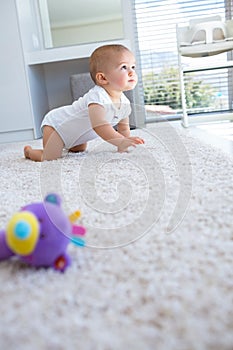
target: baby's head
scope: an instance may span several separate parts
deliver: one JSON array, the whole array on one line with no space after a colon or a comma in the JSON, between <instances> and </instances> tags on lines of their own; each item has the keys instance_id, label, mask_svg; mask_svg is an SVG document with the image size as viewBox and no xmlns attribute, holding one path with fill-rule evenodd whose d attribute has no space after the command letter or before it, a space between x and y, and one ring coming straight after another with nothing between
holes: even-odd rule
<instances>
[{"instance_id":1,"label":"baby's head","mask_svg":"<svg viewBox=\"0 0 233 350\"><path fill-rule=\"evenodd\" d=\"M117 59L120 59L123 54L128 53L131 55L133 55L131 51L127 48L124 46L120 44L108 44L110 45L105 45L98 48L93 52L90 58L89 64L90 70L90 74L93 81L97 84L96 78L96 74L99 72L103 72L109 68L111 68L111 64Z\"/></svg>"}]
</instances>

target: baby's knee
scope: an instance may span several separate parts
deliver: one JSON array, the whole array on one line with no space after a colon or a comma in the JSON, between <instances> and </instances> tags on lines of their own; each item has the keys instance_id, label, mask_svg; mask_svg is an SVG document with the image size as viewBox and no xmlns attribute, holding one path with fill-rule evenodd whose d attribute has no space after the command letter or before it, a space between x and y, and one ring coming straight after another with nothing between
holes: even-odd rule
<instances>
[{"instance_id":1,"label":"baby's knee","mask_svg":"<svg viewBox=\"0 0 233 350\"><path fill-rule=\"evenodd\" d=\"M75 153L79 152L83 152L85 151L87 147L87 143L83 143L85 144L81 144L73 147L69 149L69 151Z\"/></svg>"}]
</instances>

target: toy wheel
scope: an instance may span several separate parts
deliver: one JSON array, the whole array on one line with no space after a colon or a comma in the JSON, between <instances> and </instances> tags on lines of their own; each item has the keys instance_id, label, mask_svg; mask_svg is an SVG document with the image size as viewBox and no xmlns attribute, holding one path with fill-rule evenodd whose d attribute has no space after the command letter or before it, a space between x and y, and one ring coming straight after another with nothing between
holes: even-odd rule
<instances>
[{"instance_id":1,"label":"toy wheel","mask_svg":"<svg viewBox=\"0 0 233 350\"><path fill-rule=\"evenodd\" d=\"M58 257L54 263L53 267L54 267L55 270L60 270L58 271L64 272L66 268L70 265L70 257L69 259L68 255L62 255Z\"/></svg>"}]
</instances>

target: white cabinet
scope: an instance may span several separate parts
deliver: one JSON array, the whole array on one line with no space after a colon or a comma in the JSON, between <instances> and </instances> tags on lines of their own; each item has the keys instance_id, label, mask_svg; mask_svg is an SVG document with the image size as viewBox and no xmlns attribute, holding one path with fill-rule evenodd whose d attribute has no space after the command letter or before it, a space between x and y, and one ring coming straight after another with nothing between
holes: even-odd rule
<instances>
[{"instance_id":1,"label":"white cabinet","mask_svg":"<svg viewBox=\"0 0 233 350\"><path fill-rule=\"evenodd\" d=\"M88 63L90 54L99 46L108 43L121 43L133 49L134 49L133 30L130 13L131 7L131 0L126 0L122 1L122 7L124 26L124 33L123 38L116 40L73 45L64 47L46 48L43 35L39 4L47 4L46 0L34 1L36 0L9 0L0 2L0 22L1 34L1 68L1 100L0 104L1 110L0 137L0 142L31 139L41 137L40 125L43 118L46 113L53 108L72 103L70 84L70 76L79 73L84 73L89 71ZM137 89L135 89L135 96L139 95ZM135 104L139 105L135 98Z\"/></svg>"},{"instance_id":2,"label":"white cabinet","mask_svg":"<svg viewBox=\"0 0 233 350\"><path fill-rule=\"evenodd\" d=\"M9 141L33 138L33 130L34 128L27 79L19 30L18 25L16 8L14 0L0 1L0 14L1 18L0 23L0 33L1 31L0 42L1 51L0 60L0 108L1 112L0 117L0 142L4 142Z\"/></svg>"}]
</instances>

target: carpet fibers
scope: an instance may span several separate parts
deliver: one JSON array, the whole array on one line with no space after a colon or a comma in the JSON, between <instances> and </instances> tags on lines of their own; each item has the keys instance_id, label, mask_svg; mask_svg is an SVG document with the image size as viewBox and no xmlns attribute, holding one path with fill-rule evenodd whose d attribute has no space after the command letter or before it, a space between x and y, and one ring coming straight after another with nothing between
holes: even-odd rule
<instances>
[{"instance_id":1,"label":"carpet fibers","mask_svg":"<svg viewBox=\"0 0 233 350\"><path fill-rule=\"evenodd\" d=\"M146 145L137 147L128 153L120 154L110 145L99 140L90 141L87 152L80 154L64 154L62 159L50 162L36 163L23 158L23 143L0 144L0 166L1 172L0 193L1 197L0 214L0 227L5 228L11 216L25 204L42 200L47 193L56 191L62 196L64 209L67 215L78 209L83 213L79 223L87 227L86 248L81 248L70 244L68 250L73 263L63 274L52 269L32 269L16 259L0 262L0 311L0 349L15 350L64 350L146 349L167 350L233 350L233 204L232 200L233 186L233 159L220 151L207 145L192 137L187 130L177 130L167 123L159 123L148 129L134 130L133 134L143 136ZM41 140L28 142L34 146L40 146Z\"/></svg>"}]
</instances>

